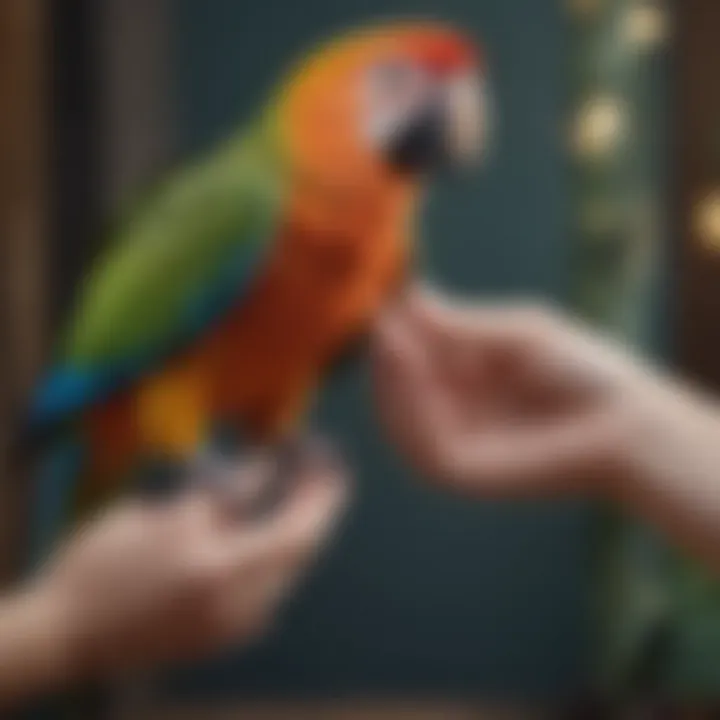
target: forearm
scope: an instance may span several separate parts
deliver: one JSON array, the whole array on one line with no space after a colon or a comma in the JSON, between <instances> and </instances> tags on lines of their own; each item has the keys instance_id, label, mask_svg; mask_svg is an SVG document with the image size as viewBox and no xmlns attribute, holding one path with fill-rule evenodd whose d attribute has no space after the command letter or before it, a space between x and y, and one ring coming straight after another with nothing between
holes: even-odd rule
<instances>
[{"instance_id":1,"label":"forearm","mask_svg":"<svg viewBox=\"0 0 720 720\"><path fill-rule=\"evenodd\" d=\"M663 529L677 541L716 567L720 569L720 408L705 397L675 383L653 380L628 395L633 404L632 417L622 440L627 472L621 473L613 491L619 499Z\"/></svg>"},{"instance_id":2,"label":"forearm","mask_svg":"<svg viewBox=\"0 0 720 720\"><path fill-rule=\"evenodd\" d=\"M0 600L0 706L4 707L31 695L55 690L74 680L75 670L71 650L72 638L59 606L48 594L35 590L29 590L7 595Z\"/></svg>"}]
</instances>

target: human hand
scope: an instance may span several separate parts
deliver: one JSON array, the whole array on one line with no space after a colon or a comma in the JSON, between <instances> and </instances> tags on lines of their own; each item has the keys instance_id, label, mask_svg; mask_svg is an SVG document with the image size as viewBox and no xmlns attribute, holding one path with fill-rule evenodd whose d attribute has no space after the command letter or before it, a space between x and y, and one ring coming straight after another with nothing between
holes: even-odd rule
<instances>
[{"instance_id":1,"label":"human hand","mask_svg":"<svg viewBox=\"0 0 720 720\"><path fill-rule=\"evenodd\" d=\"M380 416L395 444L421 471L445 485L486 496L581 490L613 491L622 486L640 455L649 449L653 416L669 410L672 403L662 380L620 346L555 311L535 306L488 306L452 302L426 290L417 290L384 318L378 329L374 350L374 383Z\"/></svg>"},{"instance_id":2,"label":"human hand","mask_svg":"<svg viewBox=\"0 0 720 720\"><path fill-rule=\"evenodd\" d=\"M589 492L623 504L657 524L691 550L720 568L720 410L715 400L650 367L621 346L556 311L541 308L453 303L428 291L416 291L382 320L375 338L373 372L379 414L392 439L407 459L436 482L482 497L575 492Z\"/></svg>"},{"instance_id":3,"label":"human hand","mask_svg":"<svg viewBox=\"0 0 720 720\"><path fill-rule=\"evenodd\" d=\"M342 470L326 456L307 462L293 481L294 491L269 515L259 519L243 518L242 501L211 490L197 491L160 505L130 501L113 508L75 535L38 578L26 606L41 609L38 623L64 642L64 659L75 675L99 677L121 671L144 669L158 663L196 657L231 643L248 643L269 627L281 603L333 528L346 497L346 481Z\"/></svg>"}]
</instances>

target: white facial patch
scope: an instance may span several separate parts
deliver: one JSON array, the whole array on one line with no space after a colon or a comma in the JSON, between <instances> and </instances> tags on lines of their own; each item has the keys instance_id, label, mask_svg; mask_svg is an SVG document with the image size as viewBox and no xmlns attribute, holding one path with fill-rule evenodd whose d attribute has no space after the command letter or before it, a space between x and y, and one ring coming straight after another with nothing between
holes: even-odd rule
<instances>
[{"instance_id":1,"label":"white facial patch","mask_svg":"<svg viewBox=\"0 0 720 720\"><path fill-rule=\"evenodd\" d=\"M397 62L375 66L367 77L365 98L366 118L365 126L368 138L374 147L386 147L395 136L403 130L426 102L430 88L427 78L413 65Z\"/></svg>"}]
</instances>

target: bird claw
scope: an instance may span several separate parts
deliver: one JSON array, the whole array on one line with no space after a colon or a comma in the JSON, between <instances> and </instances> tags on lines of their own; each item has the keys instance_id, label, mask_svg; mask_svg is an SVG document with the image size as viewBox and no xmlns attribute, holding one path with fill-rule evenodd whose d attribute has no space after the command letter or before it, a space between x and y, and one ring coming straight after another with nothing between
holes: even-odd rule
<instances>
[{"instance_id":1,"label":"bird claw","mask_svg":"<svg viewBox=\"0 0 720 720\"><path fill-rule=\"evenodd\" d=\"M274 469L259 503L261 512L269 512L283 501L292 491L295 485L310 474L317 474L340 466L340 456L330 441L318 434L304 434L288 439L276 447L274 454Z\"/></svg>"},{"instance_id":2,"label":"bird claw","mask_svg":"<svg viewBox=\"0 0 720 720\"><path fill-rule=\"evenodd\" d=\"M306 434L292 438L279 446L277 452L277 470L279 474L297 475L309 472L317 472L339 463L339 453L330 440L318 434Z\"/></svg>"},{"instance_id":3,"label":"bird claw","mask_svg":"<svg viewBox=\"0 0 720 720\"><path fill-rule=\"evenodd\" d=\"M165 498L187 488L209 489L215 492L227 493L230 502L237 504L243 515L258 516L272 512L290 494L297 483L309 475L321 474L341 466L340 454L329 440L319 435L307 433L295 436L273 446L242 451L236 459L211 448L204 450L182 464L163 462L152 467L139 489L145 494L157 498Z\"/></svg>"}]
</instances>

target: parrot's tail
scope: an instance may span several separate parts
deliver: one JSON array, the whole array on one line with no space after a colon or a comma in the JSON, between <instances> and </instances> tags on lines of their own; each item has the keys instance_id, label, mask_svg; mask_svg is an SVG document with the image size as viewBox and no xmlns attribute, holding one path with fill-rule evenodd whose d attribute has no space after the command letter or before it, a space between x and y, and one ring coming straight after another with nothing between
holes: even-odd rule
<instances>
[{"instance_id":1,"label":"parrot's tail","mask_svg":"<svg viewBox=\"0 0 720 720\"><path fill-rule=\"evenodd\" d=\"M27 541L27 571L33 571L42 563L57 542L72 516L76 493L84 462L84 444L76 426L70 425L58 430L54 438L46 443L31 464L31 492L29 500L29 511Z\"/></svg>"}]
</instances>

